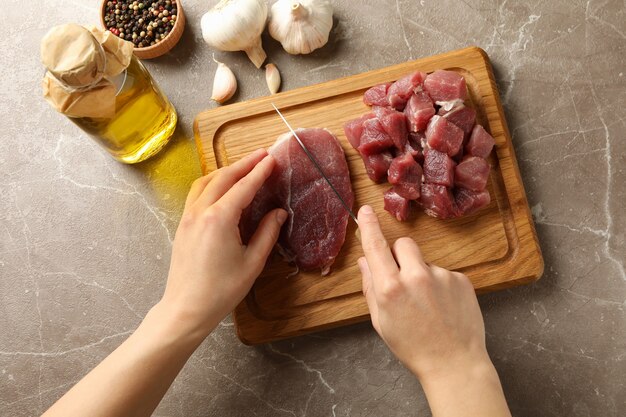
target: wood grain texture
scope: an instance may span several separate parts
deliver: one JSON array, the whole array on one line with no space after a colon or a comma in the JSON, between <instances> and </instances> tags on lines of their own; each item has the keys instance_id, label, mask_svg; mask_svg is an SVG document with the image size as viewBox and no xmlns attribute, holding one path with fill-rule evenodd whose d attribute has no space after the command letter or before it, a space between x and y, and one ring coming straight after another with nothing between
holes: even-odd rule
<instances>
[{"instance_id":1,"label":"wood grain texture","mask_svg":"<svg viewBox=\"0 0 626 417\"><path fill-rule=\"evenodd\" d=\"M428 262L465 273L471 280L477 292L486 292L531 282L539 278L543 271L543 260L489 60L485 52L479 48L471 47L283 93L218 108L200 113L194 123L195 137L204 173L232 163L259 147L269 147L286 129L271 107L271 101L277 105L294 128L325 127L337 135L346 153L355 195L355 212L362 204L371 204L379 215L386 236L390 242L402 236L412 236L420 246ZM453 70L462 74L467 82L470 101L477 111L477 120L495 137L496 147L490 158L492 169L488 186L493 202L474 215L458 219L440 220L429 217L419 210L414 210L408 222L400 223L384 211L382 194L389 184L376 185L367 177L360 157L347 141L342 128L343 123L368 111L361 98L367 88L380 83L393 81L412 71L432 72L437 69ZM355 225L350 221L345 243L329 275L322 278L318 272L303 272L288 278L293 269L277 256L272 258L246 298L235 310L234 317L238 335L245 344L257 344L365 320L369 317L367 306L361 292L361 280L356 261L363 253L355 234Z\"/></svg>"}]
</instances>

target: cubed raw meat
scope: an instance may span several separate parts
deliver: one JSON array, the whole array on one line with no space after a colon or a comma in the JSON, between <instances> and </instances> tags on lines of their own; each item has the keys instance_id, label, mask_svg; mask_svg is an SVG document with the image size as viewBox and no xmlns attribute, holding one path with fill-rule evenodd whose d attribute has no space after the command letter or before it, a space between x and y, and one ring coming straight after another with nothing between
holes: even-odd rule
<instances>
[{"instance_id":1,"label":"cubed raw meat","mask_svg":"<svg viewBox=\"0 0 626 417\"><path fill-rule=\"evenodd\" d=\"M410 154L419 164L423 164L424 158L423 150L421 145L423 138L424 140L424 135L421 133L410 132L408 136L407 144L405 150L405 152Z\"/></svg>"},{"instance_id":2,"label":"cubed raw meat","mask_svg":"<svg viewBox=\"0 0 626 417\"><path fill-rule=\"evenodd\" d=\"M423 183L421 189L420 203L423 208L425 213L433 217L445 219L457 217L458 213L454 199L450 189L444 186L433 184Z\"/></svg>"},{"instance_id":3,"label":"cubed raw meat","mask_svg":"<svg viewBox=\"0 0 626 417\"><path fill-rule=\"evenodd\" d=\"M398 110L402 111L404 108L411 95L421 87L426 77L426 74L418 71L399 79L390 86L387 94L388 104Z\"/></svg>"},{"instance_id":4,"label":"cubed raw meat","mask_svg":"<svg viewBox=\"0 0 626 417\"><path fill-rule=\"evenodd\" d=\"M396 186L395 187L396 192L401 196L410 200L415 200L419 198L423 172L421 167L408 152L404 154L393 159L388 171L388 182Z\"/></svg>"},{"instance_id":5,"label":"cubed raw meat","mask_svg":"<svg viewBox=\"0 0 626 417\"><path fill-rule=\"evenodd\" d=\"M377 118L373 118L365 121L363 124L363 131L360 139L360 143L358 149L362 155L371 155L382 152L384 150L394 146L394 142L385 130Z\"/></svg>"},{"instance_id":6,"label":"cubed raw meat","mask_svg":"<svg viewBox=\"0 0 626 417\"><path fill-rule=\"evenodd\" d=\"M400 152L404 152L405 147L407 140L407 123L406 116L402 113L392 109L379 107L376 107L374 111L387 134L390 136L395 146Z\"/></svg>"},{"instance_id":7,"label":"cubed raw meat","mask_svg":"<svg viewBox=\"0 0 626 417\"><path fill-rule=\"evenodd\" d=\"M466 96L466 82L462 75L454 71L438 70L427 76L424 82L424 87L434 102L441 101L465 100Z\"/></svg>"},{"instance_id":8,"label":"cubed raw meat","mask_svg":"<svg viewBox=\"0 0 626 417\"><path fill-rule=\"evenodd\" d=\"M389 104L387 100L387 93L391 83L385 83L373 87L367 90L364 94L363 100L366 105L374 106L372 105L381 106L388 106Z\"/></svg>"},{"instance_id":9,"label":"cubed raw meat","mask_svg":"<svg viewBox=\"0 0 626 417\"><path fill-rule=\"evenodd\" d=\"M478 157L468 156L455 167L454 180L455 187L465 188L474 191L480 191L485 189L489 175L490 169L489 165L485 159Z\"/></svg>"},{"instance_id":10,"label":"cubed raw meat","mask_svg":"<svg viewBox=\"0 0 626 417\"><path fill-rule=\"evenodd\" d=\"M427 149L425 152L425 156L423 170L425 182L450 187L454 184L454 172L455 162L446 154L433 149Z\"/></svg>"},{"instance_id":11,"label":"cubed raw meat","mask_svg":"<svg viewBox=\"0 0 626 417\"><path fill-rule=\"evenodd\" d=\"M396 192L395 186L384 193L384 209L394 216L397 220L401 221L405 221L408 219L410 212L410 200L403 197Z\"/></svg>"},{"instance_id":12,"label":"cubed raw meat","mask_svg":"<svg viewBox=\"0 0 626 417\"><path fill-rule=\"evenodd\" d=\"M425 130L429 121L435 113L434 104L428 95L424 91L419 91L416 93L412 94L407 103L404 112L407 118L409 130L413 132L416 132Z\"/></svg>"},{"instance_id":13,"label":"cubed raw meat","mask_svg":"<svg viewBox=\"0 0 626 417\"><path fill-rule=\"evenodd\" d=\"M363 125L365 121L375 117L374 113L368 113L359 118L351 120L345 123L343 127L347 139L352 146L357 150L360 144L360 139L363 132L364 127Z\"/></svg>"},{"instance_id":14,"label":"cubed raw meat","mask_svg":"<svg viewBox=\"0 0 626 417\"><path fill-rule=\"evenodd\" d=\"M463 131L445 118L441 116L436 115L431 118L426 131L425 134L428 145L432 148L445 153L452 157L458 153L463 143Z\"/></svg>"},{"instance_id":15,"label":"cubed raw meat","mask_svg":"<svg viewBox=\"0 0 626 417\"><path fill-rule=\"evenodd\" d=\"M474 212L490 204L490 195L487 189L477 192L461 188L456 190L455 195L455 201L459 214L459 216L469 214Z\"/></svg>"},{"instance_id":16,"label":"cubed raw meat","mask_svg":"<svg viewBox=\"0 0 626 417\"><path fill-rule=\"evenodd\" d=\"M495 143L494 138L480 125L476 125L473 129L472 133L468 142L465 147L465 151L470 155L480 157L486 159L489 155Z\"/></svg>"},{"instance_id":17,"label":"cubed raw meat","mask_svg":"<svg viewBox=\"0 0 626 417\"><path fill-rule=\"evenodd\" d=\"M369 155L370 156L362 155L362 157L367 175L374 182L378 183L385 179L388 171L390 167L393 157L390 151L386 150L381 153Z\"/></svg>"},{"instance_id":18,"label":"cubed raw meat","mask_svg":"<svg viewBox=\"0 0 626 417\"><path fill-rule=\"evenodd\" d=\"M442 109L438 110L438 115L442 116L455 125L463 130L464 134L464 140L469 139L473 128L475 124L476 116L476 112L473 108L469 107L462 106L454 109L451 111L446 111Z\"/></svg>"}]
</instances>

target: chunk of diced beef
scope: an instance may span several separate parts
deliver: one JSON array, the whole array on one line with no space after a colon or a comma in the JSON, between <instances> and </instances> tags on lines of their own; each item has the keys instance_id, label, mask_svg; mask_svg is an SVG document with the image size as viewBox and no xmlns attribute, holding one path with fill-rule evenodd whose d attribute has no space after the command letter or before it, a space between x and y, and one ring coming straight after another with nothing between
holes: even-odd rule
<instances>
[{"instance_id":1,"label":"chunk of diced beef","mask_svg":"<svg viewBox=\"0 0 626 417\"><path fill-rule=\"evenodd\" d=\"M455 202L460 216L461 215L466 215L475 212L481 208L490 204L490 195L488 190L477 191L473 191L461 188L458 188L455 193Z\"/></svg>"},{"instance_id":2,"label":"chunk of diced beef","mask_svg":"<svg viewBox=\"0 0 626 417\"><path fill-rule=\"evenodd\" d=\"M363 124L363 131L360 139L360 143L358 149L362 155L372 155L383 151L395 145L394 142L377 118L373 118L365 121Z\"/></svg>"},{"instance_id":3,"label":"chunk of diced beef","mask_svg":"<svg viewBox=\"0 0 626 417\"><path fill-rule=\"evenodd\" d=\"M480 125L476 125L473 129L472 133L468 142L465 147L465 151L470 155L480 157L486 159L489 155L495 143L494 138Z\"/></svg>"},{"instance_id":4,"label":"chunk of diced beef","mask_svg":"<svg viewBox=\"0 0 626 417\"><path fill-rule=\"evenodd\" d=\"M367 90L364 94L363 100L366 105L375 106L388 106L387 93L391 83L385 83L373 87Z\"/></svg>"},{"instance_id":5,"label":"chunk of diced beef","mask_svg":"<svg viewBox=\"0 0 626 417\"><path fill-rule=\"evenodd\" d=\"M408 134L407 129L407 123L406 116L402 113L390 108L376 107L374 111L386 133L390 136L395 146L400 152L404 152Z\"/></svg>"},{"instance_id":6,"label":"chunk of diced beef","mask_svg":"<svg viewBox=\"0 0 626 417\"><path fill-rule=\"evenodd\" d=\"M476 116L476 111L470 107L463 106L454 109L450 111L446 111L442 109L438 110L438 115L444 116L447 120L463 130L464 134L464 140L469 139L475 124Z\"/></svg>"},{"instance_id":7,"label":"chunk of diced beef","mask_svg":"<svg viewBox=\"0 0 626 417\"><path fill-rule=\"evenodd\" d=\"M421 167L409 153L404 154L393 159L393 160L388 171L388 182L396 186L395 187L396 192L401 196L410 200L415 200L419 198L423 172Z\"/></svg>"},{"instance_id":8,"label":"chunk of diced beef","mask_svg":"<svg viewBox=\"0 0 626 417\"><path fill-rule=\"evenodd\" d=\"M367 156L362 154L362 157L367 175L374 182L378 183L385 179L388 171L390 167L393 157L390 151L386 150L381 153L374 154Z\"/></svg>"},{"instance_id":9,"label":"chunk of diced beef","mask_svg":"<svg viewBox=\"0 0 626 417\"><path fill-rule=\"evenodd\" d=\"M429 121L435 113L434 104L428 95L424 91L419 91L416 93L412 94L407 103L404 112L407 118L409 129L412 132L416 132L425 130Z\"/></svg>"},{"instance_id":10,"label":"chunk of diced beef","mask_svg":"<svg viewBox=\"0 0 626 417\"><path fill-rule=\"evenodd\" d=\"M405 221L409 218L410 210L410 200L403 197L396 192L395 187L393 187L384 193L384 209L394 216L397 220L401 221Z\"/></svg>"},{"instance_id":11,"label":"chunk of diced beef","mask_svg":"<svg viewBox=\"0 0 626 417\"><path fill-rule=\"evenodd\" d=\"M427 76L424 82L424 87L434 102L442 101L465 100L467 92L465 79L458 72L443 70L437 70Z\"/></svg>"},{"instance_id":12,"label":"chunk of diced beef","mask_svg":"<svg viewBox=\"0 0 626 417\"><path fill-rule=\"evenodd\" d=\"M407 102L413 93L421 87L426 77L426 74L418 71L399 79L390 86L387 93L388 102L390 106L400 111L404 109Z\"/></svg>"},{"instance_id":13,"label":"chunk of diced beef","mask_svg":"<svg viewBox=\"0 0 626 417\"><path fill-rule=\"evenodd\" d=\"M433 149L427 149L425 152L425 156L423 170L424 178L425 182L450 187L454 184L454 172L455 162L446 154Z\"/></svg>"},{"instance_id":14,"label":"chunk of diced beef","mask_svg":"<svg viewBox=\"0 0 626 417\"><path fill-rule=\"evenodd\" d=\"M432 148L445 153L452 157L458 153L463 143L463 131L445 118L441 116L435 115L430 120L425 134L428 145Z\"/></svg>"},{"instance_id":15,"label":"chunk of diced beef","mask_svg":"<svg viewBox=\"0 0 626 417\"><path fill-rule=\"evenodd\" d=\"M405 152L410 154L418 163L422 164L424 160L424 156L422 147L421 143L425 136L421 133L417 133L411 132L408 136L407 144L405 150Z\"/></svg>"},{"instance_id":16,"label":"chunk of diced beef","mask_svg":"<svg viewBox=\"0 0 626 417\"><path fill-rule=\"evenodd\" d=\"M480 191L485 189L489 175L490 167L486 160L480 157L467 156L455 167L454 182L456 187L464 188L475 191Z\"/></svg>"},{"instance_id":17,"label":"chunk of diced beef","mask_svg":"<svg viewBox=\"0 0 626 417\"><path fill-rule=\"evenodd\" d=\"M456 217L458 213L454 199L451 190L445 186L433 184L423 183L421 189L420 203L426 214L435 217L445 219Z\"/></svg>"},{"instance_id":18,"label":"chunk of diced beef","mask_svg":"<svg viewBox=\"0 0 626 417\"><path fill-rule=\"evenodd\" d=\"M357 150L360 144L360 139L362 135L364 127L363 125L365 121L375 117L375 114L372 113L368 113L356 119L351 120L345 123L343 127L344 128L344 132L350 144Z\"/></svg>"}]
</instances>

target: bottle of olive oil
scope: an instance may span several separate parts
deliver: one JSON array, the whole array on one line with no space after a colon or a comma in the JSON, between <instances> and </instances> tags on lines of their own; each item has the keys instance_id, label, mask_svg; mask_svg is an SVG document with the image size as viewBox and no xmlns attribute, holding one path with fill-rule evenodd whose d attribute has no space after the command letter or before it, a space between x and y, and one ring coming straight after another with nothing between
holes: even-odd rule
<instances>
[{"instance_id":1,"label":"bottle of olive oil","mask_svg":"<svg viewBox=\"0 0 626 417\"><path fill-rule=\"evenodd\" d=\"M177 116L175 109L160 90L147 70L132 53L133 45L97 28L88 29L78 25L64 25L53 28L42 40L42 60L48 71L44 79L44 96L53 106L86 132L117 160L126 163L136 163L144 160L155 154L166 145L176 128Z\"/></svg>"}]
</instances>

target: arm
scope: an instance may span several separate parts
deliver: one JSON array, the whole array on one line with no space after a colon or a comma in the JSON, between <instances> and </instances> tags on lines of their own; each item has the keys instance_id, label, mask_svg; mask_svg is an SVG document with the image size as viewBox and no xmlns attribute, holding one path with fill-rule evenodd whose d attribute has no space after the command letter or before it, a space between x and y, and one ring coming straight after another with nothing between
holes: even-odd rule
<instances>
[{"instance_id":1,"label":"arm","mask_svg":"<svg viewBox=\"0 0 626 417\"><path fill-rule=\"evenodd\" d=\"M369 206L363 206L358 214L365 258L358 259L363 278L363 290L370 312L373 326L394 354L414 373L421 383L435 417L477 416L496 417L511 417L496 371L486 351L484 326L479 306L471 283L465 275L426 264L416 243L410 238L401 238L390 248L383 235L376 215Z\"/></svg>"},{"instance_id":2,"label":"arm","mask_svg":"<svg viewBox=\"0 0 626 417\"><path fill-rule=\"evenodd\" d=\"M136 331L119 347L48 410L43 416L150 416L187 360L203 340L218 324L245 296L260 273L277 239L280 228L288 214L283 210L275 210L267 214L246 248L241 242L238 226L241 211L250 204L256 193L273 169L274 161L264 150L260 150L228 167L201 178L192 185L172 249L172 259L166 289L162 300L152 308Z\"/></svg>"}]
</instances>

